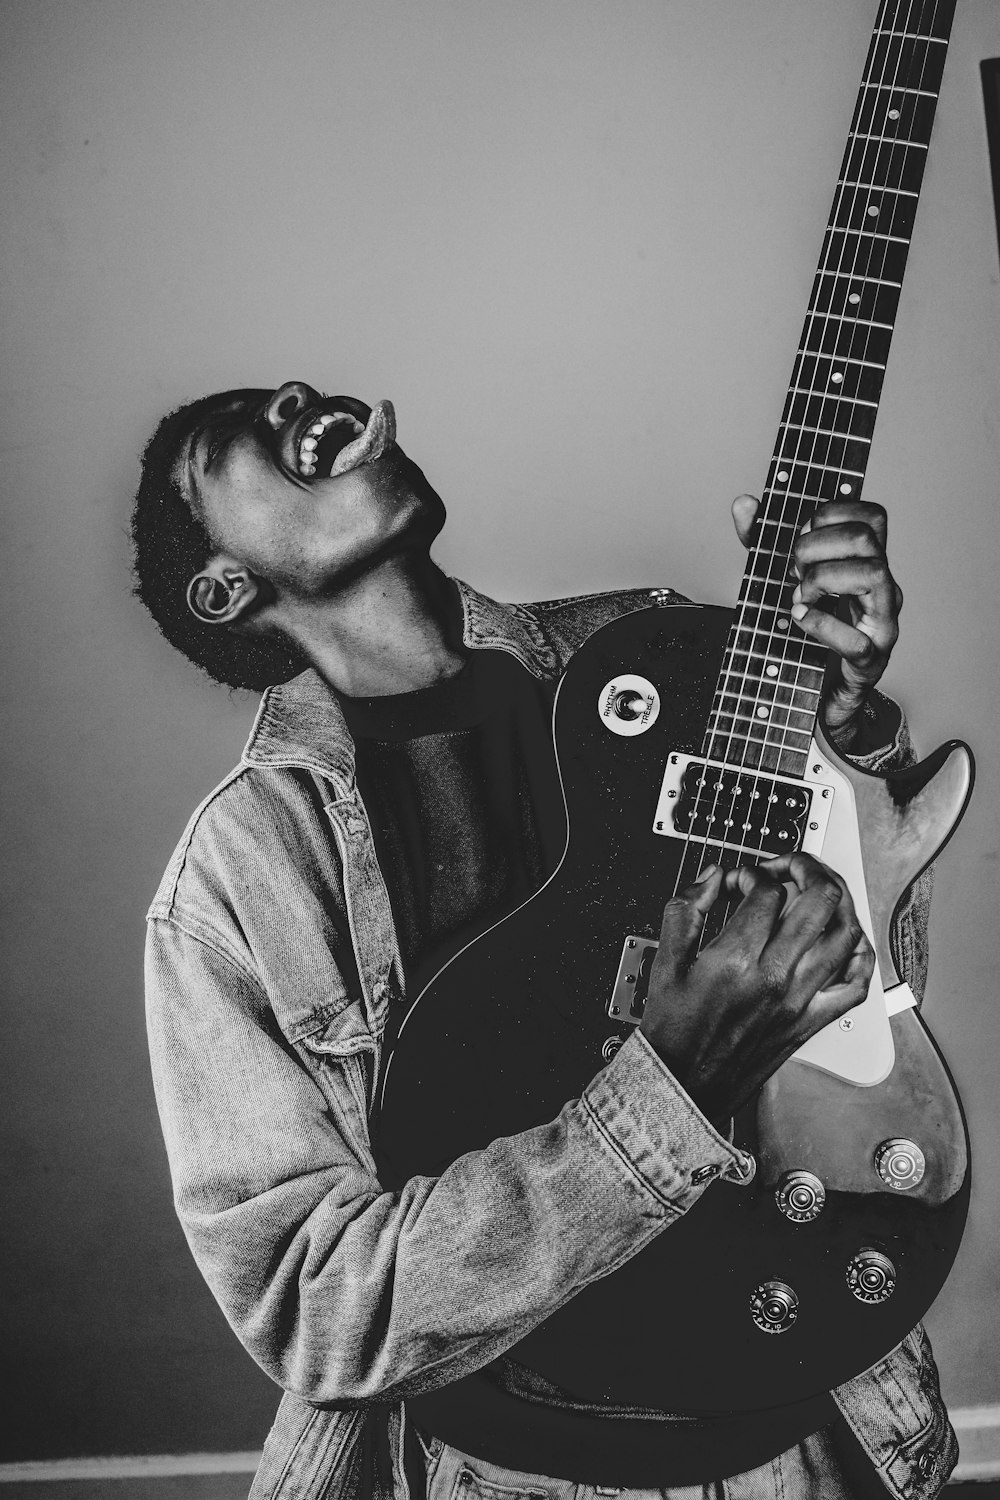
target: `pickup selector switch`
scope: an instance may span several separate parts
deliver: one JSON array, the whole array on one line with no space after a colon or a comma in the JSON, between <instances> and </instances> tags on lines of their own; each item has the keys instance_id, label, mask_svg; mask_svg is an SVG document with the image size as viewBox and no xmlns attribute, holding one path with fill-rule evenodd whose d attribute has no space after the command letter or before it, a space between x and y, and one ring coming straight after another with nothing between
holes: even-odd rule
<instances>
[{"instance_id":1,"label":"pickup selector switch","mask_svg":"<svg viewBox=\"0 0 1000 1500\"><path fill-rule=\"evenodd\" d=\"M791 1287L778 1279L760 1284L754 1291L751 1298L751 1314L758 1329L768 1334L779 1334L789 1330L795 1323L798 1311L798 1297Z\"/></svg>"}]
</instances>

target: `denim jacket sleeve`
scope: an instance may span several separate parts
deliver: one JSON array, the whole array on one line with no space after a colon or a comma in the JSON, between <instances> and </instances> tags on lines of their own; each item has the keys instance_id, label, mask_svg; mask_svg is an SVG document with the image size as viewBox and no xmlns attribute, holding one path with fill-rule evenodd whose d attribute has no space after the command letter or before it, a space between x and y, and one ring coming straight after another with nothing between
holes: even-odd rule
<instances>
[{"instance_id":1,"label":"denim jacket sleeve","mask_svg":"<svg viewBox=\"0 0 1000 1500\"><path fill-rule=\"evenodd\" d=\"M353 1007L346 1008L342 1047L327 1027L323 1052L282 1034L264 981L220 918L216 934L204 919L197 931L173 910L150 920L147 954L148 1011L154 1079L174 1183L177 1210L197 1262L232 1326L253 1356L280 1385L311 1402L349 1405L390 1399L446 1383L481 1366L510 1346L588 1282L613 1270L684 1211L711 1180L737 1161L736 1153L704 1120L642 1037L637 1034L554 1121L460 1158L438 1178L416 1177L395 1194L382 1190L366 1135L372 1053Z\"/></svg>"}]
</instances>

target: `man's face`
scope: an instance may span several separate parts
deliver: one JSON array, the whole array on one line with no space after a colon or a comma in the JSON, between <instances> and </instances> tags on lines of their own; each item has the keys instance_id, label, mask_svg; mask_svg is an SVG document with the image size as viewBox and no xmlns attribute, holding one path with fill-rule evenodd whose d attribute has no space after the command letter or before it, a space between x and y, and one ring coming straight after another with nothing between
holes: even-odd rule
<instances>
[{"instance_id":1,"label":"man's face","mask_svg":"<svg viewBox=\"0 0 1000 1500\"><path fill-rule=\"evenodd\" d=\"M203 521L219 552L237 559L281 594L305 598L325 596L395 551L408 546L426 550L444 522L444 505L395 442L395 419L389 402L373 409L352 397L327 398L306 384L294 382L272 391L254 390L224 393L201 415L184 448L175 473L183 493Z\"/></svg>"}]
</instances>

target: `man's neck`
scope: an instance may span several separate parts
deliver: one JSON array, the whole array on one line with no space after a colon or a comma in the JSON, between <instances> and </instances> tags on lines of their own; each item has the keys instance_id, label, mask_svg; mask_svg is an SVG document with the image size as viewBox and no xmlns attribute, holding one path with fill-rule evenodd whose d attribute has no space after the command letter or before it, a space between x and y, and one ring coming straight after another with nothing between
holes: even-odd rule
<instances>
[{"instance_id":1,"label":"man's neck","mask_svg":"<svg viewBox=\"0 0 1000 1500\"><path fill-rule=\"evenodd\" d=\"M457 674L465 660L456 619L457 608L454 586L428 557L410 555L393 558L335 597L297 610L291 633L313 667L335 691L350 697L374 697L415 691Z\"/></svg>"}]
</instances>

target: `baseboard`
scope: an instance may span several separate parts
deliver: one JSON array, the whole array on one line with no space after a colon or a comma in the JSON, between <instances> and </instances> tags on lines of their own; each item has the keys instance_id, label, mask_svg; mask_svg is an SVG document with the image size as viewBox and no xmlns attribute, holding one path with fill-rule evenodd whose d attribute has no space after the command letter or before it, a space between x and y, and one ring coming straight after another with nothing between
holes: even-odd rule
<instances>
[{"instance_id":1,"label":"baseboard","mask_svg":"<svg viewBox=\"0 0 1000 1500\"><path fill-rule=\"evenodd\" d=\"M259 1450L233 1453L198 1453L179 1455L157 1455L90 1457L70 1459L27 1461L0 1465L0 1484L9 1483L143 1479L235 1473L254 1474L260 1459Z\"/></svg>"},{"instance_id":2,"label":"baseboard","mask_svg":"<svg viewBox=\"0 0 1000 1500\"><path fill-rule=\"evenodd\" d=\"M0 1484L37 1481L60 1482L135 1479L151 1480L176 1476L208 1476L214 1474L253 1474L261 1457L258 1452L248 1452L82 1458L0 1464ZM1000 1404L952 1409L950 1416L959 1438L960 1458L952 1482L1000 1479Z\"/></svg>"}]
</instances>

